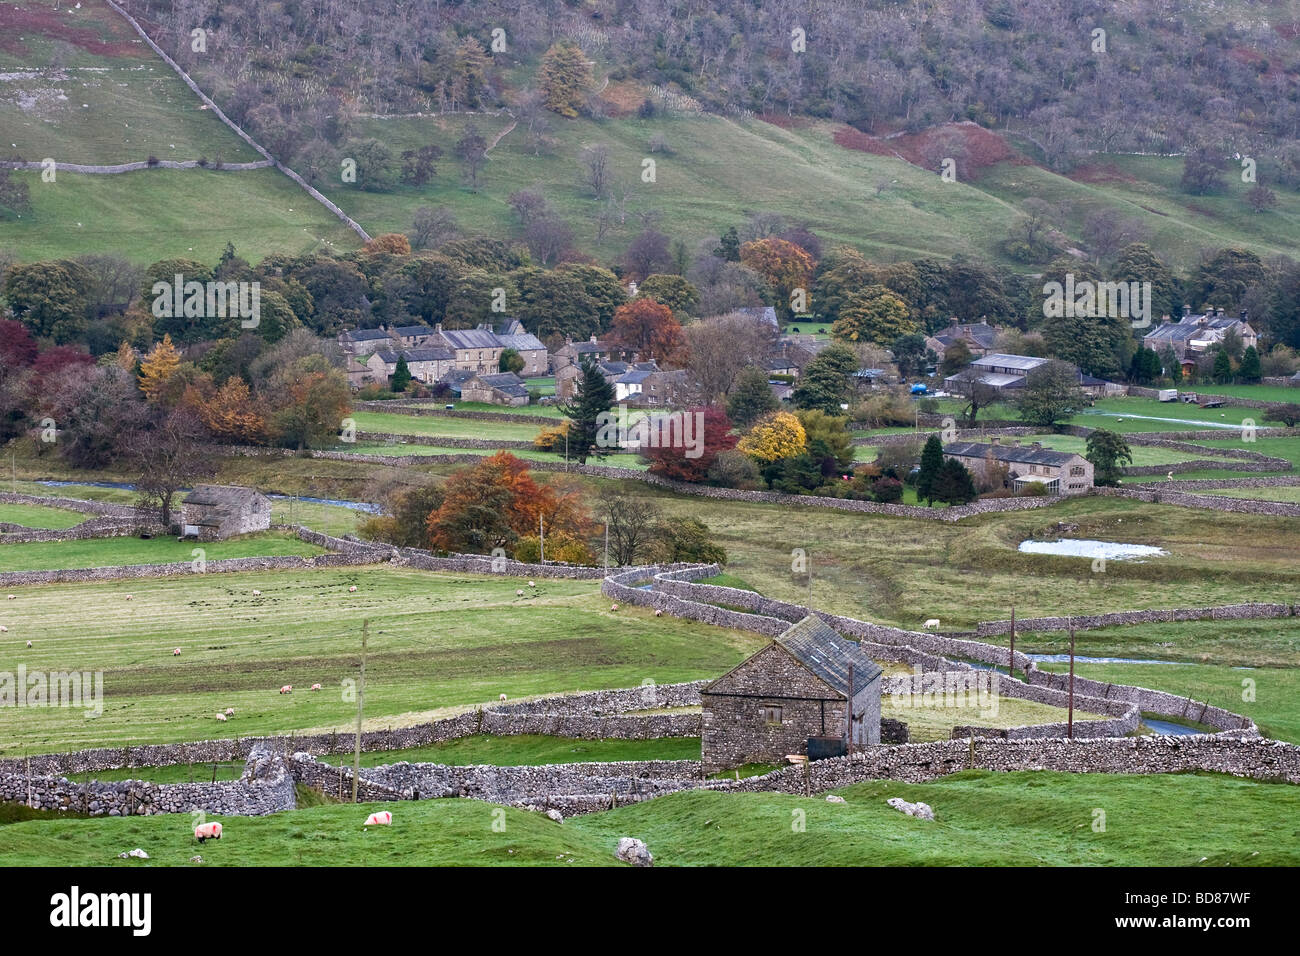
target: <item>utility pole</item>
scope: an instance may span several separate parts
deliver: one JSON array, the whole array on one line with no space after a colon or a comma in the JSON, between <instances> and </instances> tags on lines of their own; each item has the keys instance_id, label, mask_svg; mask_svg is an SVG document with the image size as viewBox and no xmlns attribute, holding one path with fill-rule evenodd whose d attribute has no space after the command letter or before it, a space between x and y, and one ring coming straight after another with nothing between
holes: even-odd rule
<instances>
[{"instance_id":1,"label":"utility pole","mask_svg":"<svg viewBox=\"0 0 1300 956\"><path fill-rule=\"evenodd\" d=\"M360 674L357 703L357 718L355 738L352 786L352 801L355 805L358 801L359 762L361 749L361 741L364 705L366 658L369 620L365 619L363 623Z\"/></svg>"},{"instance_id":2,"label":"utility pole","mask_svg":"<svg viewBox=\"0 0 1300 956\"><path fill-rule=\"evenodd\" d=\"M544 553L544 535L543 516L539 513L539 562L544 564L545 560Z\"/></svg>"},{"instance_id":3,"label":"utility pole","mask_svg":"<svg viewBox=\"0 0 1300 956\"><path fill-rule=\"evenodd\" d=\"M1015 622L1015 609L1013 604L1011 611L1010 645L1009 662L1009 676L1014 678Z\"/></svg>"},{"instance_id":4,"label":"utility pole","mask_svg":"<svg viewBox=\"0 0 1300 956\"><path fill-rule=\"evenodd\" d=\"M1074 687L1075 641L1075 632L1071 618L1069 624L1070 646L1069 680L1068 703L1068 713L1067 734L1069 738L1073 739L1073 709Z\"/></svg>"},{"instance_id":5,"label":"utility pole","mask_svg":"<svg viewBox=\"0 0 1300 956\"><path fill-rule=\"evenodd\" d=\"M608 576L609 570L609 516L605 522L604 537L604 557L605 575Z\"/></svg>"},{"instance_id":6,"label":"utility pole","mask_svg":"<svg viewBox=\"0 0 1300 956\"><path fill-rule=\"evenodd\" d=\"M848 668L848 682L847 719L848 738L847 742L846 753L851 756L853 749L854 717L853 709L854 687L854 665L850 662Z\"/></svg>"}]
</instances>

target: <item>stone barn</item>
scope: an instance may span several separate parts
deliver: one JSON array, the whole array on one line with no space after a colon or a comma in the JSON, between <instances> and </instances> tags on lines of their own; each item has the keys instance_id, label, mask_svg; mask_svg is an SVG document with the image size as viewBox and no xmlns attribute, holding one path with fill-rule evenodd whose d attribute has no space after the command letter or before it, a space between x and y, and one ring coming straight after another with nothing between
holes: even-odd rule
<instances>
[{"instance_id":1,"label":"stone barn","mask_svg":"<svg viewBox=\"0 0 1300 956\"><path fill-rule=\"evenodd\" d=\"M267 530L271 520L271 501L255 489L241 486L197 485L183 500L181 510L181 525L184 534L206 540L224 539L236 535Z\"/></svg>"},{"instance_id":2,"label":"stone barn","mask_svg":"<svg viewBox=\"0 0 1300 956\"><path fill-rule=\"evenodd\" d=\"M753 763L780 764L788 754L836 755L845 752L851 736L854 747L880 743L882 669L854 643L845 639L816 616L808 616L776 637L774 641L702 690L702 758L705 774Z\"/></svg>"}]
</instances>

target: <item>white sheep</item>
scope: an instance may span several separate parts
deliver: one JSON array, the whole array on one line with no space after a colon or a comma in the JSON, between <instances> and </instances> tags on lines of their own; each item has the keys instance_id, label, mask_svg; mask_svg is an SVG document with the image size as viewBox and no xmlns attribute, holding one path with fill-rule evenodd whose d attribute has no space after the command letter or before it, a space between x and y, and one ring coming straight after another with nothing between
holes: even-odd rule
<instances>
[{"instance_id":1,"label":"white sheep","mask_svg":"<svg viewBox=\"0 0 1300 956\"><path fill-rule=\"evenodd\" d=\"M180 656L181 652L181 647L175 647L172 652L173 656Z\"/></svg>"},{"instance_id":2,"label":"white sheep","mask_svg":"<svg viewBox=\"0 0 1300 956\"><path fill-rule=\"evenodd\" d=\"M34 643L30 640L29 639L26 643L26 647L28 648L32 648L33 644Z\"/></svg>"},{"instance_id":3,"label":"white sheep","mask_svg":"<svg viewBox=\"0 0 1300 956\"><path fill-rule=\"evenodd\" d=\"M924 623L924 629L931 630L938 628L940 625L940 619L927 619Z\"/></svg>"},{"instance_id":4,"label":"white sheep","mask_svg":"<svg viewBox=\"0 0 1300 956\"><path fill-rule=\"evenodd\" d=\"M288 694L292 692L292 685L283 685L279 690L279 694Z\"/></svg>"},{"instance_id":5,"label":"white sheep","mask_svg":"<svg viewBox=\"0 0 1300 956\"><path fill-rule=\"evenodd\" d=\"M654 613L654 616L659 617L661 617L663 613L662 609L656 609Z\"/></svg>"},{"instance_id":6,"label":"white sheep","mask_svg":"<svg viewBox=\"0 0 1300 956\"><path fill-rule=\"evenodd\" d=\"M384 826L391 825L392 819L392 813L389 811L382 811L371 814L366 821L365 826Z\"/></svg>"},{"instance_id":7,"label":"white sheep","mask_svg":"<svg viewBox=\"0 0 1300 956\"><path fill-rule=\"evenodd\" d=\"M0 633L7 633L9 629L8 630L8 626L0 625Z\"/></svg>"},{"instance_id":8,"label":"white sheep","mask_svg":"<svg viewBox=\"0 0 1300 956\"><path fill-rule=\"evenodd\" d=\"M535 588L536 586L534 582L535 581L529 580L527 584L529 588Z\"/></svg>"},{"instance_id":9,"label":"white sheep","mask_svg":"<svg viewBox=\"0 0 1300 956\"><path fill-rule=\"evenodd\" d=\"M522 589L517 589L515 593L517 597L522 597L524 593Z\"/></svg>"},{"instance_id":10,"label":"white sheep","mask_svg":"<svg viewBox=\"0 0 1300 956\"><path fill-rule=\"evenodd\" d=\"M309 691L318 691L322 690L322 685L319 683L315 683L310 686Z\"/></svg>"},{"instance_id":11,"label":"white sheep","mask_svg":"<svg viewBox=\"0 0 1300 956\"><path fill-rule=\"evenodd\" d=\"M16 596L13 594L8 594L7 597L8 600L15 600Z\"/></svg>"},{"instance_id":12,"label":"white sheep","mask_svg":"<svg viewBox=\"0 0 1300 956\"><path fill-rule=\"evenodd\" d=\"M125 596L125 600L130 601L133 599L132 595L130 594L126 594Z\"/></svg>"},{"instance_id":13,"label":"white sheep","mask_svg":"<svg viewBox=\"0 0 1300 956\"><path fill-rule=\"evenodd\" d=\"M614 612L618 611L619 607L618 604L614 604L612 605L611 606L611 611Z\"/></svg>"},{"instance_id":14,"label":"white sheep","mask_svg":"<svg viewBox=\"0 0 1300 956\"><path fill-rule=\"evenodd\" d=\"M507 696L504 692L499 695L499 700L501 701L505 701L507 700Z\"/></svg>"},{"instance_id":15,"label":"white sheep","mask_svg":"<svg viewBox=\"0 0 1300 956\"><path fill-rule=\"evenodd\" d=\"M356 585L353 585L348 588L349 593L355 593L358 589Z\"/></svg>"},{"instance_id":16,"label":"white sheep","mask_svg":"<svg viewBox=\"0 0 1300 956\"><path fill-rule=\"evenodd\" d=\"M227 707L225 711L225 716L227 717L234 716L235 712L234 708Z\"/></svg>"},{"instance_id":17,"label":"white sheep","mask_svg":"<svg viewBox=\"0 0 1300 956\"><path fill-rule=\"evenodd\" d=\"M210 822L200 824L194 828L194 835L201 844L208 839L221 839L222 833L222 824L219 822Z\"/></svg>"},{"instance_id":18,"label":"white sheep","mask_svg":"<svg viewBox=\"0 0 1300 956\"><path fill-rule=\"evenodd\" d=\"M215 715L217 720L224 723L227 719L227 717L224 713L220 713L220 712Z\"/></svg>"},{"instance_id":19,"label":"white sheep","mask_svg":"<svg viewBox=\"0 0 1300 956\"><path fill-rule=\"evenodd\" d=\"M262 592L259 590L255 589L250 593L254 596L261 596Z\"/></svg>"}]
</instances>

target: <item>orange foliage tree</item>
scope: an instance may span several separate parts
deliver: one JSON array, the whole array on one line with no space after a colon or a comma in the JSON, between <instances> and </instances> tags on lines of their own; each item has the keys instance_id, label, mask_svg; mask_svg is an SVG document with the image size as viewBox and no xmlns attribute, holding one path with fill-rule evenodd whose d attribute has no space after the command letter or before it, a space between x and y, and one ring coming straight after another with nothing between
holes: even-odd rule
<instances>
[{"instance_id":1,"label":"orange foliage tree","mask_svg":"<svg viewBox=\"0 0 1300 956\"><path fill-rule=\"evenodd\" d=\"M428 516L427 525L430 540L436 549L451 552L487 553L498 547L512 552L521 539L537 535L540 523L548 536L576 540L591 532L592 520L583 507L578 488L559 483L539 485L532 479L527 463L506 452L500 452L475 465L454 472L443 485L444 496L441 505Z\"/></svg>"},{"instance_id":2,"label":"orange foliage tree","mask_svg":"<svg viewBox=\"0 0 1300 956\"><path fill-rule=\"evenodd\" d=\"M816 264L812 256L801 247L789 241L777 238L766 238L743 244L740 249L741 262L764 277L775 294L777 311L786 318L792 316L791 301L792 295L796 289L808 290ZM803 311L808 311L810 305L806 302Z\"/></svg>"},{"instance_id":3,"label":"orange foliage tree","mask_svg":"<svg viewBox=\"0 0 1300 956\"><path fill-rule=\"evenodd\" d=\"M610 336L617 345L636 350L640 361L654 360L664 366L676 367L686 363L687 347L680 323L674 317L671 309L649 297L642 297L618 307L615 311Z\"/></svg>"},{"instance_id":4,"label":"orange foliage tree","mask_svg":"<svg viewBox=\"0 0 1300 956\"><path fill-rule=\"evenodd\" d=\"M260 444L266 439L266 421L253 401L248 385L239 377L231 377L215 394L200 405L198 410L204 424L218 440L236 444Z\"/></svg>"}]
</instances>

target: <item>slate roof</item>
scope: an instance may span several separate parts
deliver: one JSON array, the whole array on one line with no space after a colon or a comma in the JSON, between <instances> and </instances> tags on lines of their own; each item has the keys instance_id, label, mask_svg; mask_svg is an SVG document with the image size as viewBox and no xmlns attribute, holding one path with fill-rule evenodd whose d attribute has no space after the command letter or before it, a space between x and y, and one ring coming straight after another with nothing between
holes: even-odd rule
<instances>
[{"instance_id":1,"label":"slate roof","mask_svg":"<svg viewBox=\"0 0 1300 956\"><path fill-rule=\"evenodd\" d=\"M486 330L476 329L448 330L444 329L441 333L442 338L448 346L457 350L472 349L492 349L500 347L496 335Z\"/></svg>"},{"instance_id":2,"label":"slate roof","mask_svg":"<svg viewBox=\"0 0 1300 956\"><path fill-rule=\"evenodd\" d=\"M546 350L545 345L531 333L520 333L518 334L497 334L497 340L503 347L515 349L517 352Z\"/></svg>"},{"instance_id":3,"label":"slate roof","mask_svg":"<svg viewBox=\"0 0 1300 956\"><path fill-rule=\"evenodd\" d=\"M183 500L181 504L209 509L207 515L203 517L190 516L194 520L186 522L204 527L218 526L226 519L236 514L251 501L263 497L256 489L244 486L232 486L201 484L195 486Z\"/></svg>"},{"instance_id":4,"label":"slate roof","mask_svg":"<svg viewBox=\"0 0 1300 956\"><path fill-rule=\"evenodd\" d=\"M778 643L839 694L848 696L848 672L850 663L853 667L854 691L859 691L882 673L882 668L867 656L857 643L848 641L815 615L809 615L774 638Z\"/></svg>"},{"instance_id":5,"label":"slate roof","mask_svg":"<svg viewBox=\"0 0 1300 956\"><path fill-rule=\"evenodd\" d=\"M650 370L633 368L621 376L617 381L624 384L638 384L643 383L656 372Z\"/></svg>"},{"instance_id":6,"label":"slate roof","mask_svg":"<svg viewBox=\"0 0 1300 956\"><path fill-rule=\"evenodd\" d=\"M502 392L513 397L529 395L527 385L516 374L509 372L504 373L479 374L475 377L477 382Z\"/></svg>"},{"instance_id":7,"label":"slate roof","mask_svg":"<svg viewBox=\"0 0 1300 956\"><path fill-rule=\"evenodd\" d=\"M351 341L371 341L389 339L389 333L382 329L358 329L344 333Z\"/></svg>"},{"instance_id":8,"label":"slate roof","mask_svg":"<svg viewBox=\"0 0 1300 956\"><path fill-rule=\"evenodd\" d=\"M396 364L399 354L405 355L408 363L419 362L453 361L454 353L447 349L435 347L417 347L404 349L399 351L391 348L378 348L372 354L377 355L387 364Z\"/></svg>"},{"instance_id":9,"label":"slate roof","mask_svg":"<svg viewBox=\"0 0 1300 956\"><path fill-rule=\"evenodd\" d=\"M774 327L780 327L777 319L775 307L768 307L744 307L734 310L750 318L768 323Z\"/></svg>"},{"instance_id":10,"label":"slate roof","mask_svg":"<svg viewBox=\"0 0 1300 956\"><path fill-rule=\"evenodd\" d=\"M390 330L390 331L400 337L430 336L436 334L434 327L423 325L414 325L416 326L397 327Z\"/></svg>"},{"instance_id":11,"label":"slate roof","mask_svg":"<svg viewBox=\"0 0 1300 956\"><path fill-rule=\"evenodd\" d=\"M944 454L972 458L984 458L991 452L994 460L1023 464L1035 464L1057 466L1063 466L1078 456L1072 453L1059 452L1044 448L1036 448L1031 445L1019 446L990 444L970 442L957 442L942 446Z\"/></svg>"}]
</instances>

